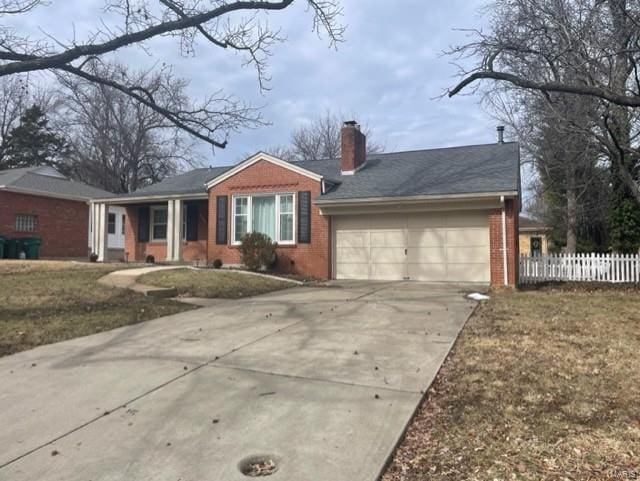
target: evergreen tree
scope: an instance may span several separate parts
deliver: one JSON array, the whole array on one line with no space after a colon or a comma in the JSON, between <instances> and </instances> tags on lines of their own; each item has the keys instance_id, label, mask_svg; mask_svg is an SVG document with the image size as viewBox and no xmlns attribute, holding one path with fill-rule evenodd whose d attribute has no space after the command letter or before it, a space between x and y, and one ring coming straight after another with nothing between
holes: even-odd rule
<instances>
[{"instance_id":1,"label":"evergreen tree","mask_svg":"<svg viewBox=\"0 0 640 481\"><path fill-rule=\"evenodd\" d=\"M3 168L27 167L45 165L57 166L67 151L67 144L64 138L55 132L49 127L46 115L38 105L34 105L24 111L17 126L10 131L8 136Z\"/></svg>"},{"instance_id":2,"label":"evergreen tree","mask_svg":"<svg viewBox=\"0 0 640 481\"><path fill-rule=\"evenodd\" d=\"M609 232L611 244L611 248L614 252L625 253L635 253L639 252L640 246L640 207L637 201L626 185L620 180L620 176L615 174L612 177L612 190L610 211L609 218ZM616 170L615 164L611 169Z\"/></svg>"},{"instance_id":3,"label":"evergreen tree","mask_svg":"<svg viewBox=\"0 0 640 481\"><path fill-rule=\"evenodd\" d=\"M612 178L612 189L609 220L609 230L611 242L611 248L614 252L627 253L637 253L640 247L640 204L629 187L629 183L624 181L625 172L635 172L637 160L628 153L632 144L632 116L629 109L617 106L611 108L607 118L607 126L611 137L616 140L615 148L610 151Z\"/></svg>"}]
</instances>

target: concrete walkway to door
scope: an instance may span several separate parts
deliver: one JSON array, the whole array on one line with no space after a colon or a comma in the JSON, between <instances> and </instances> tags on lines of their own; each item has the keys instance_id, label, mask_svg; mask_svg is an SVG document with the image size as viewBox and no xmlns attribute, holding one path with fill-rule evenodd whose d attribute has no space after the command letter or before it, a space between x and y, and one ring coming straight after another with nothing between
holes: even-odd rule
<instances>
[{"instance_id":1,"label":"concrete walkway to door","mask_svg":"<svg viewBox=\"0 0 640 481\"><path fill-rule=\"evenodd\" d=\"M278 469L269 480L375 481L381 470L475 304L465 299L459 286L412 283L352 282L319 288L301 287L204 308L0 358L0 446L0 480L78 480L230 481L246 479L238 465L250 456L266 456L274 460Z\"/></svg>"}]
</instances>

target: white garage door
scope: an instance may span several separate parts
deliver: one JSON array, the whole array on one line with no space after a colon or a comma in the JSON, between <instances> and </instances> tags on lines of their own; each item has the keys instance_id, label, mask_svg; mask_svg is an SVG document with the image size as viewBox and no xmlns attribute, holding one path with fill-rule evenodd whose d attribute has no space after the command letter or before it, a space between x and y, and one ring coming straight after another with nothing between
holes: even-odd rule
<instances>
[{"instance_id":1,"label":"white garage door","mask_svg":"<svg viewBox=\"0 0 640 481\"><path fill-rule=\"evenodd\" d=\"M420 213L404 215L391 214L379 215L335 216L333 220L334 230L336 279L400 280L405 279L428 281L467 282L490 282L488 212L470 212Z\"/></svg>"}]
</instances>

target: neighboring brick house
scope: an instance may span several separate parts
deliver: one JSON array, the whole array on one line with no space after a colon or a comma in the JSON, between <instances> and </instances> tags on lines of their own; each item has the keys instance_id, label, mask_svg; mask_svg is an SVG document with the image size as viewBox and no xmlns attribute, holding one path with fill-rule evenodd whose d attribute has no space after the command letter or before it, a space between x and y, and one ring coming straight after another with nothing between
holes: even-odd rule
<instances>
[{"instance_id":1,"label":"neighboring brick house","mask_svg":"<svg viewBox=\"0 0 640 481\"><path fill-rule=\"evenodd\" d=\"M39 256L51 258L86 258L88 253L89 233L89 202L92 197L104 197L112 194L79 182L71 181L51 167L32 167L4 170L0 172L0 235L10 238L37 236L43 238Z\"/></svg>"},{"instance_id":2,"label":"neighboring brick house","mask_svg":"<svg viewBox=\"0 0 640 481\"><path fill-rule=\"evenodd\" d=\"M380 154L366 154L366 138L355 122L346 122L342 129L342 158L300 162L288 162L261 152L234 166L194 170L124 196L94 200L94 207L97 217L110 205L124 206L127 212L125 249L130 259L141 260L150 253L158 260L212 262L219 258L226 266L240 263L238 246L243 235L251 230L266 233L278 244L278 270L323 279L353 279L410 280L490 283L494 285L516 285L518 276L518 216L520 209L519 147L515 142Z\"/></svg>"}]
</instances>

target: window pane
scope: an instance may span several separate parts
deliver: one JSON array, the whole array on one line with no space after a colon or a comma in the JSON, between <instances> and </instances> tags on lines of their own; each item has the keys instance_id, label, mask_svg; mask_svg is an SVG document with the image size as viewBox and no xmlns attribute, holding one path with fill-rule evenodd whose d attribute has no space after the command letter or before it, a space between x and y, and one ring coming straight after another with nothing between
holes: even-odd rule
<instances>
[{"instance_id":1,"label":"window pane","mask_svg":"<svg viewBox=\"0 0 640 481\"><path fill-rule=\"evenodd\" d=\"M153 215L152 238L155 240L165 240L167 237L167 226L168 214L167 209L155 209L151 211Z\"/></svg>"},{"instance_id":2,"label":"window pane","mask_svg":"<svg viewBox=\"0 0 640 481\"><path fill-rule=\"evenodd\" d=\"M124 214L122 216L122 220L121 231L122 235L125 235L125 220L126 218Z\"/></svg>"},{"instance_id":3,"label":"window pane","mask_svg":"<svg viewBox=\"0 0 640 481\"><path fill-rule=\"evenodd\" d=\"M115 221L116 223L116 218L115 214L109 212L108 217L108 234L115 234L116 230L116 228Z\"/></svg>"},{"instance_id":4,"label":"window pane","mask_svg":"<svg viewBox=\"0 0 640 481\"><path fill-rule=\"evenodd\" d=\"M288 213L286 214L293 213L293 196L291 195L284 195L280 196L280 213L283 214Z\"/></svg>"},{"instance_id":5,"label":"window pane","mask_svg":"<svg viewBox=\"0 0 640 481\"><path fill-rule=\"evenodd\" d=\"M28 232L32 232L36 230L37 221L37 217L33 215L19 214L15 216L15 230L18 231Z\"/></svg>"},{"instance_id":6,"label":"window pane","mask_svg":"<svg viewBox=\"0 0 640 481\"><path fill-rule=\"evenodd\" d=\"M159 224L158 225L154 225L153 230L153 238L157 240L160 239L166 239L167 229L167 228L166 224L163 225Z\"/></svg>"},{"instance_id":7,"label":"window pane","mask_svg":"<svg viewBox=\"0 0 640 481\"><path fill-rule=\"evenodd\" d=\"M247 232L247 215L236 215L235 218L235 241L239 243Z\"/></svg>"},{"instance_id":8,"label":"window pane","mask_svg":"<svg viewBox=\"0 0 640 481\"><path fill-rule=\"evenodd\" d=\"M275 196L268 196L264 197L252 197L252 231L265 234L273 240L276 240L276 219Z\"/></svg>"},{"instance_id":9,"label":"window pane","mask_svg":"<svg viewBox=\"0 0 640 481\"><path fill-rule=\"evenodd\" d=\"M240 197L242 198L235 198L235 213L239 215L243 215L247 214L248 198L244 197Z\"/></svg>"},{"instance_id":10,"label":"window pane","mask_svg":"<svg viewBox=\"0 0 640 481\"><path fill-rule=\"evenodd\" d=\"M163 209L159 210L154 210L154 223L157 224L166 224L167 222L167 211L166 209Z\"/></svg>"},{"instance_id":11,"label":"window pane","mask_svg":"<svg viewBox=\"0 0 640 481\"><path fill-rule=\"evenodd\" d=\"M280 214L280 241L293 241L293 214Z\"/></svg>"}]
</instances>

